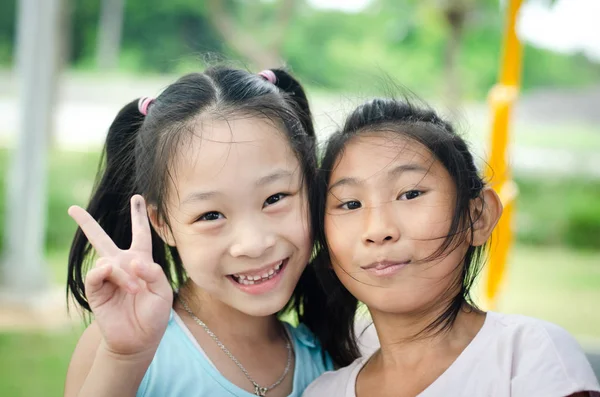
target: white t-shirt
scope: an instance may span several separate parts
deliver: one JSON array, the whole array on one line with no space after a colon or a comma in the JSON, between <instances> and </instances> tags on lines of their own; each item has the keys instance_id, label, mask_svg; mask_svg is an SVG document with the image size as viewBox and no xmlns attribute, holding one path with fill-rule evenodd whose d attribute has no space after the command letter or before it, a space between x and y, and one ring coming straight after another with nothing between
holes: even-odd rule
<instances>
[{"instance_id":1,"label":"white t-shirt","mask_svg":"<svg viewBox=\"0 0 600 397\"><path fill-rule=\"evenodd\" d=\"M571 335L561 328L551 323L519 315L510 315L488 312L483 326L475 337L448 369L417 397L564 397L578 392L589 391L593 397L600 397L600 387L591 366L581 348ZM305 390L303 397L356 397L355 387L357 375L371 355L365 355L348 366L337 371L324 373Z\"/></svg>"}]
</instances>

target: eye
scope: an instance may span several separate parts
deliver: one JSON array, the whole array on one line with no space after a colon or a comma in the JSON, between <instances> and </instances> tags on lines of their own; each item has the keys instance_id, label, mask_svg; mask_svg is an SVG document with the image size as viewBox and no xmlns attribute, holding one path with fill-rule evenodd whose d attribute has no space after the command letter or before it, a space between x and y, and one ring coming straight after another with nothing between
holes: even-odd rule
<instances>
[{"instance_id":1,"label":"eye","mask_svg":"<svg viewBox=\"0 0 600 397\"><path fill-rule=\"evenodd\" d=\"M221 213L216 211L213 211L205 213L198 218L197 221L215 221L219 219L224 219L224 215Z\"/></svg>"},{"instance_id":2,"label":"eye","mask_svg":"<svg viewBox=\"0 0 600 397\"><path fill-rule=\"evenodd\" d=\"M423 193L422 191L416 190L411 190L409 191L408 191L399 196L399 200L412 200L422 195Z\"/></svg>"},{"instance_id":3,"label":"eye","mask_svg":"<svg viewBox=\"0 0 600 397\"><path fill-rule=\"evenodd\" d=\"M274 204L278 202L284 198L288 196L288 194L284 193L278 193L268 197L265 201L263 205L263 208Z\"/></svg>"},{"instance_id":4,"label":"eye","mask_svg":"<svg viewBox=\"0 0 600 397\"><path fill-rule=\"evenodd\" d=\"M354 210L360 208L362 206L360 202L356 201L349 201L344 203L339 207L343 209Z\"/></svg>"}]
</instances>

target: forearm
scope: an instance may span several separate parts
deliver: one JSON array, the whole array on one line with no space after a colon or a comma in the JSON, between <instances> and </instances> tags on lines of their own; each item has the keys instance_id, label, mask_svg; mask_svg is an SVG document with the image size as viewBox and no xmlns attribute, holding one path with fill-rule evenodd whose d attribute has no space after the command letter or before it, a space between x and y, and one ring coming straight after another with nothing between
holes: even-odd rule
<instances>
[{"instance_id":1,"label":"forearm","mask_svg":"<svg viewBox=\"0 0 600 397\"><path fill-rule=\"evenodd\" d=\"M94 397L135 396L142 380L151 362L154 355L154 350L148 351L132 356L124 357L110 352L101 344L98 349L92 366L81 388L77 394L80 397Z\"/></svg>"}]
</instances>

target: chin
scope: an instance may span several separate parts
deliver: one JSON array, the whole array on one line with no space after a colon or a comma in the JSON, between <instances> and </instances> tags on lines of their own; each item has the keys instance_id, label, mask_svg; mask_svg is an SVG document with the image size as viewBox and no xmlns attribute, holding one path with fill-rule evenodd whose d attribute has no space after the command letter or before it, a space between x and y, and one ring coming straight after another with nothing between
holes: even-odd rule
<instances>
[{"instance_id":1,"label":"chin","mask_svg":"<svg viewBox=\"0 0 600 397\"><path fill-rule=\"evenodd\" d=\"M291 297L274 297L265 302L248 302L248 306L240 307L237 309L241 311L248 315L258 317L263 317L270 316L276 314L285 307Z\"/></svg>"},{"instance_id":2,"label":"chin","mask_svg":"<svg viewBox=\"0 0 600 397\"><path fill-rule=\"evenodd\" d=\"M384 313L395 314L404 314L413 312L421 306L413 297L408 297L404 294L386 294L376 294L379 296L373 296L373 294L364 294L364 300L357 296L368 308L368 309Z\"/></svg>"}]
</instances>

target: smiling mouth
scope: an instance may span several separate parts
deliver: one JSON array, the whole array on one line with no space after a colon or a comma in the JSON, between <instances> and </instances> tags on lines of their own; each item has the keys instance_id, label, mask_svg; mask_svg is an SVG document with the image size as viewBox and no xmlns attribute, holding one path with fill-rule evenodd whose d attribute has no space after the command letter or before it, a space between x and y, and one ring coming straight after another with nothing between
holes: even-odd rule
<instances>
[{"instance_id":1,"label":"smiling mouth","mask_svg":"<svg viewBox=\"0 0 600 397\"><path fill-rule=\"evenodd\" d=\"M229 276L232 279L239 284L244 285L251 285L260 284L265 282L277 276L282 270L287 260L287 258L278 262L269 268L266 269L259 272L252 272L233 274Z\"/></svg>"}]
</instances>

